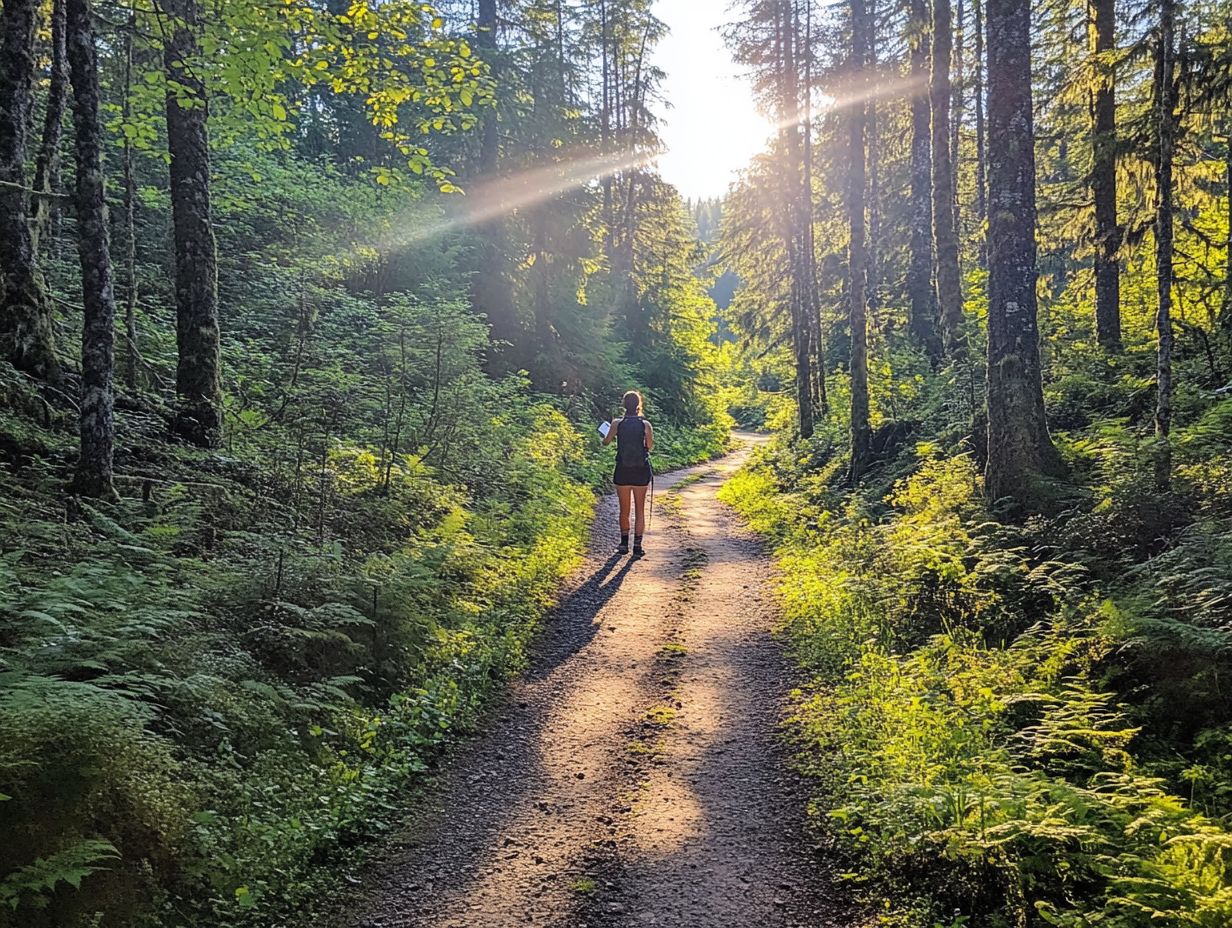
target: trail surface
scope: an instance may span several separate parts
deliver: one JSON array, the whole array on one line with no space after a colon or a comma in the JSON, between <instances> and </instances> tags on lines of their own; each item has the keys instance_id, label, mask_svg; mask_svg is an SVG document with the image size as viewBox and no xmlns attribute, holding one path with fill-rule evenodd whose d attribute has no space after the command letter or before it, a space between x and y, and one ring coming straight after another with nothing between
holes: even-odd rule
<instances>
[{"instance_id":1,"label":"trail surface","mask_svg":"<svg viewBox=\"0 0 1232 928\"><path fill-rule=\"evenodd\" d=\"M719 461L657 479L656 510L644 560L615 557L615 499L603 499L586 561L546 625L531 672L492 716L488 730L452 758L415 821L365 876L362 893L341 924L353 928L502 928L527 925L569 928L656 925L678 928L825 928L855 925L837 901L803 833L803 798L775 736L791 675L770 630L773 619L769 558L715 494L759 437L744 434L745 447Z\"/></svg>"}]
</instances>

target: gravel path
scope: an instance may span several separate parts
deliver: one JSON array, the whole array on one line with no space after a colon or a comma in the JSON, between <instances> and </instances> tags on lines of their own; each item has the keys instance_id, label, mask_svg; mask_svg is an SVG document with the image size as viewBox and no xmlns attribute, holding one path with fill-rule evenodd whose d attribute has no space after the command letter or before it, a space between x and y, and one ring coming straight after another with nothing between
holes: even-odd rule
<instances>
[{"instance_id":1,"label":"gravel path","mask_svg":"<svg viewBox=\"0 0 1232 928\"><path fill-rule=\"evenodd\" d=\"M714 495L748 452L744 449L720 461L657 479L656 515L643 561L614 557L614 498L603 499L586 562L549 620L528 678L515 685L485 732L453 757L415 820L365 876L363 889L338 928L511 928L515 926L669 926L673 928L854 927L802 832L804 798L775 737L790 679L790 670L769 630L773 620L769 558Z\"/></svg>"}]
</instances>

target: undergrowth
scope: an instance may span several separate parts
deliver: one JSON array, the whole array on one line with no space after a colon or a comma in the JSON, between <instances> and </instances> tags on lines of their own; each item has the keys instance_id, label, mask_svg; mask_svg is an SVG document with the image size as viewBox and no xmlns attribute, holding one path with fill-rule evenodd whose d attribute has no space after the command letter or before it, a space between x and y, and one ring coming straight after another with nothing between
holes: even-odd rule
<instances>
[{"instance_id":1,"label":"undergrowth","mask_svg":"<svg viewBox=\"0 0 1232 928\"><path fill-rule=\"evenodd\" d=\"M815 784L813 819L848 861L848 877L885 926L1045 926L1224 926L1232 924L1232 730L1221 679L1230 669L1232 542L1227 475L1232 402L1214 400L1175 435L1179 476L1171 496L1150 491L1150 447L1122 420L1098 420L1067 438L1074 482L1058 491L1070 502L1056 513L1015 525L994 520L982 498L980 472L970 456L924 442L905 449L855 491L842 488L842 462L823 449L778 442L726 485L721 495L777 545L786 636L813 683L798 695L791 730L801 766Z\"/></svg>"},{"instance_id":2,"label":"undergrowth","mask_svg":"<svg viewBox=\"0 0 1232 928\"><path fill-rule=\"evenodd\" d=\"M229 448L217 453L191 450L163 439L156 411L121 409L123 497L116 503L91 503L62 496L61 448L72 440L63 417L44 422L22 405L23 382L8 371L0 480L0 824L0 923L29 928L86 924L270 926L298 922L306 905L414 803L413 785L451 741L470 730L492 690L525 666L530 637L583 546L596 489L610 466L594 438L547 402L536 402L520 383L486 381L466 340L476 324L454 314L445 356L471 390L437 412L452 430L429 445L421 419L411 451L394 451L364 424L362 397L351 396L347 420L323 431L254 417L250 428L234 427ZM714 455L723 445L719 434L663 425L660 458L669 466ZM436 309L415 310L399 324L433 326ZM432 415L416 398L406 418Z\"/></svg>"}]
</instances>

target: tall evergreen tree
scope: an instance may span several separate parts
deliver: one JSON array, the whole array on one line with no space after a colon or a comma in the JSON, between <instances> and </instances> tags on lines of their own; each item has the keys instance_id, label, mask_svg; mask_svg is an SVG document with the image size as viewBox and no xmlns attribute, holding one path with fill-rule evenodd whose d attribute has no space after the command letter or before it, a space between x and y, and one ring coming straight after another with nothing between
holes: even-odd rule
<instances>
[{"instance_id":1,"label":"tall evergreen tree","mask_svg":"<svg viewBox=\"0 0 1232 928\"><path fill-rule=\"evenodd\" d=\"M1088 32L1093 61L1093 78L1095 85L1091 94L1092 165L1090 182L1094 204L1095 286L1096 303L1095 314L1097 342L1106 349L1118 350L1121 343L1119 246L1120 232L1117 215L1116 116L1114 67L1109 57L1115 49L1115 0L1090 0Z\"/></svg>"},{"instance_id":2,"label":"tall evergreen tree","mask_svg":"<svg viewBox=\"0 0 1232 928\"><path fill-rule=\"evenodd\" d=\"M927 0L911 0L908 21L910 110L911 124L910 159L910 254L907 275L907 287L909 302L909 331L933 362L942 356L942 345L937 329L937 305L932 273L932 173L929 92L929 18Z\"/></svg>"},{"instance_id":3,"label":"tall evergreen tree","mask_svg":"<svg viewBox=\"0 0 1232 928\"><path fill-rule=\"evenodd\" d=\"M932 140L933 234L936 285L941 330L947 352L953 355L964 352L963 305L957 229L955 225L955 203L954 171L951 155L951 113L952 21L950 0L933 0L930 91Z\"/></svg>"},{"instance_id":4,"label":"tall evergreen tree","mask_svg":"<svg viewBox=\"0 0 1232 928\"><path fill-rule=\"evenodd\" d=\"M494 362L522 339L523 334L512 303L507 275L505 225L497 204L492 204L495 214L480 224L476 231L475 266L471 282L471 298L476 310L485 316L491 326L496 347L489 362ZM499 176L500 162L499 110L494 104L481 117L479 151L471 179L478 184L494 186ZM498 44L498 0L479 0L476 7L475 42L478 52L496 74L500 54ZM515 368L523 362L518 359L514 361ZM485 194L476 191L475 196L481 198Z\"/></svg>"},{"instance_id":5,"label":"tall evergreen tree","mask_svg":"<svg viewBox=\"0 0 1232 928\"><path fill-rule=\"evenodd\" d=\"M974 37L973 88L973 102L975 125L976 155L975 164L975 204L976 228L983 230L987 215L986 136L985 101L984 0L973 0ZM978 258L981 268L987 265L986 236L981 233L978 237Z\"/></svg>"},{"instance_id":6,"label":"tall evergreen tree","mask_svg":"<svg viewBox=\"0 0 1232 928\"><path fill-rule=\"evenodd\" d=\"M1178 133L1178 92L1176 68L1176 20L1177 6L1175 0L1161 0L1155 43L1153 90L1155 152L1153 159L1156 195L1154 226L1157 301L1155 322L1157 333L1157 393L1154 423L1157 446L1155 480L1159 488L1167 488L1171 479L1171 440L1173 384L1173 332L1172 309L1174 278L1174 162Z\"/></svg>"},{"instance_id":7,"label":"tall evergreen tree","mask_svg":"<svg viewBox=\"0 0 1232 928\"><path fill-rule=\"evenodd\" d=\"M35 199L33 220L31 225L32 247L37 261L41 243L45 238L54 212L52 195L58 186L62 130L69 77L66 55L66 13L64 0L53 0L50 27L51 56L47 95L44 108L43 132L36 161L34 180Z\"/></svg>"},{"instance_id":8,"label":"tall evergreen tree","mask_svg":"<svg viewBox=\"0 0 1232 928\"><path fill-rule=\"evenodd\" d=\"M216 242L212 224L210 156L208 132L208 97L200 68L202 9L198 0L161 0L170 25L164 48L164 62L168 79L166 113L172 211L174 230L178 360L176 374L176 390L179 397L176 430L188 441L206 447L220 443L222 430L221 364Z\"/></svg>"},{"instance_id":9,"label":"tall evergreen tree","mask_svg":"<svg viewBox=\"0 0 1232 928\"><path fill-rule=\"evenodd\" d=\"M866 71L869 55L871 25L865 0L851 0L851 69L854 88L847 118L848 146L848 176L847 205L849 228L848 269L848 317L851 341L849 362L851 382L850 437L850 479L855 483L867 466L870 448L868 367L865 214L866 103L864 90L868 79Z\"/></svg>"},{"instance_id":10,"label":"tall evergreen tree","mask_svg":"<svg viewBox=\"0 0 1232 928\"><path fill-rule=\"evenodd\" d=\"M74 483L76 491L95 497L113 496L112 463L115 431L113 405L114 329L115 308L102 158L103 139L100 118L100 92L93 21L89 0L65 0L67 49L73 92L73 119L76 156L76 208L84 310L81 354L82 368L79 421L80 455Z\"/></svg>"},{"instance_id":11,"label":"tall evergreen tree","mask_svg":"<svg viewBox=\"0 0 1232 928\"><path fill-rule=\"evenodd\" d=\"M989 261L987 384L987 456L985 483L989 499L1012 498L1024 505L1037 499L1039 476L1059 474L1062 462L1048 432L1042 389L1036 289L1036 210L1034 134L1031 81L1031 6L1029 0L987 0L988 181L989 185L988 253Z\"/></svg>"}]
</instances>

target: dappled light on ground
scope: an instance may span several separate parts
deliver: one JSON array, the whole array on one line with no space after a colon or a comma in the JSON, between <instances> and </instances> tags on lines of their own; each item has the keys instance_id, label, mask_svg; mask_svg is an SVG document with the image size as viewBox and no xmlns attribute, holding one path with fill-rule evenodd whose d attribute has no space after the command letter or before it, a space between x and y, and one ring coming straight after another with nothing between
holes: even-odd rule
<instances>
[{"instance_id":1,"label":"dappled light on ground","mask_svg":"<svg viewBox=\"0 0 1232 928\"><path fill-rule=\"evenodd\" d=\"M361 917L340 920L340 925L466 926L652 924L685 928L737 928L796 924L802 914L838 912L814 874L802 840L801 804L789 802L794 786L773 735L787 684L781 657L768 632L773 617L766 589L768 561L760 548L715 499L715 491L742 456L658 480L662 503L644 560L618 567L619 587L611 593L611 499L603 504L590 558L549 623L540 652L545 664L514 689L484 738L458 756L432 798L433 812L421 816L399 850L369 873Z\"/></svg>"}]
</instances>

